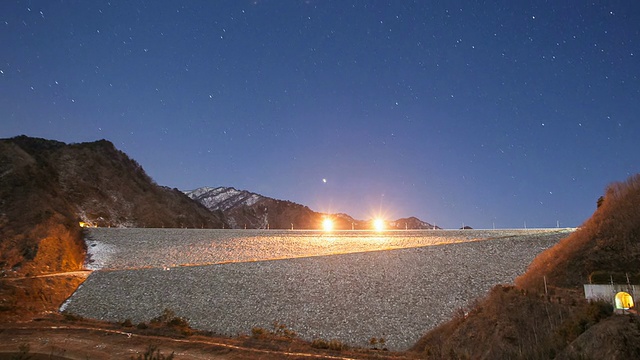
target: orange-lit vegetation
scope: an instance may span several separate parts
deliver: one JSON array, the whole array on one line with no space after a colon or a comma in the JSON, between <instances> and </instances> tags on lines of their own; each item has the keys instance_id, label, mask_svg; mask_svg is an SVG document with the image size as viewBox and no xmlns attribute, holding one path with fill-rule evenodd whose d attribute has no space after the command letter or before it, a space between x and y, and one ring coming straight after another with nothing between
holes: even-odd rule
<instances>
[{"instance_id":1,"label":"orange-lit vegetation","mask_svg":"<svg viewBox=\"0 0 640 360\"><path fill-rule=\"evenodd\" d=\"M540 359L559 358L635 358L640 350L640 324L634 314L629 317L611 316L613 307L611 303L586 303L581 285L589 282L590 275L618 274L630 273L632 280L640 265L640 175L636 175L623 182L611 184L593 216L578 230L550 249L542 253L534 260L525 274L516 280L517 287L497 286L483 299L466 311L461 310L455 318L427 334L415 345L414 350L434 359L473 358L479 359L514 358ZM545 292L545 278L548 286Z\"/></svg>"},{"instance_id":2,"label":"orange-lit vegetation","mask_svg":"<svg viewBox=\"0 0 640 360\"><path fill-rule=\"evenodd\" d=\"M144 227L222 227L220 217L195 203L178 191L157 186L145 173L142 167L108 142L103 140L91 143L66 145L60 142L22 136L0 141L0 173L6 174L0 178L0 266L5 274L14 272L23 274L76 269L81 265L84 257L83 241L80 236L80 221L90 225L107 226L121 224ZM78 212L82 212L87 219L78 219Z\"/></svg>"},{"instance_id":3,"label":"orange-lit vegetation","mask_svg":"<svg viewBox=\"0 0 640 360\"><path fill-rule=\"evenodd\" d=\"M592 216L580 228L551 249L542 253L534 260L525 274L516 281L517 285L529 289L542 290L544 276L549 284L564 287L578 287L589 282L589 276L594 273L628 273L634 277L640 270L640 173L624 181L611 184L607 189L603 200Z\"/></svg>"},{"instance_id":4,"label":"orange-lit vegetation","mask_svg":"<svg viewBox=\"0 0 640 360\"><path fill-rule=\"evenodd\" d=\"M29 269L30 273L70 271L77 270L82 268L86 246L80 239L81 235L76 226L64 225L62 221L57 222L55 218L43 224L38 224L33 231L40 240L35 258L27 264L25 264L25 269Z\"/></svg>"},{"instance_id":5,"label":"orange-lit vegetation","mask_svg":"<svg viewBox=\"0 0 640 360\"><path fill-rule=\"evenodd\" d=\"M631 279L637 278L640 266L640 174L622 182L610 185L592 217L577 231L535 259L526 274L516 280L517 287L497 286L489 295L421 339L414 348L420 357L439 358L515 358L546 359L565 354L569 358L611 358L613 354L634 359L640 352L640 322L633 316L612 317L610 304L584 302L580 285L596 277L620 278L620 274L629 274ZM0 189L0 269L4 278L79 269L84 258L85 250L76 211L89 202L96 205L88 215L105 225L132 220L143 226L189 227L212 226L220 223L203 208L193 210L193 204L178 191L157 187L137 163L105 141L68 146L57 142L21 137L0 143ZM13 319L55 310L83 279L71 276L51 278L0 279L0 319ZM158 326L174 326L180 336L187 336L190 330L186 321L174 318L164 322L138 325L140 332ZM353 219L338 217L334 226L339 230L358 226ZM341 349L341 343L318 340L309 346L318 348ZM257 341L273 346L273 339L252 339L246 340L251 346ZM290 347L294 340L287 340L285 347ZM544 291L544 278L547 282L548 292ZM118 219L109 211L115 209Z\"/></svg>"},{"instance_id":6,"label":"orange-lit vegetation","mask_svg":"<svg viewBox=\"0 0 640 360\"><path fill-rule=\"evenodd\" d=\"M79 224L78 211L82 210L92 223L105 226L122 223L140 226L171 227L192 226L221 227L219 217L193 202L180 192L158 186L146 175L140 165L115 148L112 144L104 140L91 143L67 145L60 142L20 136L15 138L0 140L0 209L0 277L11 277L77 270L82 267L86 251ZM47 311L55 311L65 297L70 295L66 285L76 286L80 281L58 278L17 281L0 284L0 315Z\"/></svg>"},{"instance_id":7,"label":"orange-lit vegetation","mask_svg":"<svg viewBox=\"0 0 640 360\"><path fill-rule=\"evenodd\" d=\"M423 353L430 359L552 359L557 355L570 343L592 326L611 315L613 310L611 304L598 302L588 303L580 298L581 294L555 293L551 296L533 293L511 286L495 286L487 296L467 310L460 309L452 320L440 326L426 335L414 346L413 350Z\"/></svg>"}]
</instances>

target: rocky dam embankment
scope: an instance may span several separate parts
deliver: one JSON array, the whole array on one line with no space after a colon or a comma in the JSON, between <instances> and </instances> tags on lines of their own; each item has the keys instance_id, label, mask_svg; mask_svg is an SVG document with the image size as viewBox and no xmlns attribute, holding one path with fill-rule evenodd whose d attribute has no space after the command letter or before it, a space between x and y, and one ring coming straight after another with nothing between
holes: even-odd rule
<instances>
[{"instance_id":1,"label":"rocky dam embankment","mask_svg":"<svg viewBox=\"0 0 640 360\"><path fill-rule=\"evenodd\" d=\"M446 320L497 284L510 283L523 272L536 255L569 234L571 230L421 231L355 234L348 232L327 235L316 232L257 232L165 229L92 229L86 238L95 270L64 306L64 310L86 317L115 321L145 322L157 316L166 308L187 319L192 327L226 335L250 334L253 327L272 328L274 321L285 325L305 339L336 339L351 345L366 347L371 337L384 338L389 350L402 350L411 346L424 333Z\"/></svg>"}]
</instances>

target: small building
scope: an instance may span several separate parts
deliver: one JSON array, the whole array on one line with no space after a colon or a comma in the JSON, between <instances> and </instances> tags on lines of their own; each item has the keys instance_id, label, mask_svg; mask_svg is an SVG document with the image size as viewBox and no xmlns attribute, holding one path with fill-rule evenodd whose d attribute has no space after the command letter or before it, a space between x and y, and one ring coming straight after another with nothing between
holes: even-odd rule
<instances>
[{"instance_id":1,"label":"small building","mask_svg":"<svg viewBox=\"0 0 640 360\"><path fill-rule=\"evenodd\" d=\"M614 284L585 284L584 287L585 297L587 300L594 301L600 300L609 302L613 305L615 313L625 313L629 310L634 308L635 304L635 300L640 294L640 285Z\"/></svg>"}]
</instances>

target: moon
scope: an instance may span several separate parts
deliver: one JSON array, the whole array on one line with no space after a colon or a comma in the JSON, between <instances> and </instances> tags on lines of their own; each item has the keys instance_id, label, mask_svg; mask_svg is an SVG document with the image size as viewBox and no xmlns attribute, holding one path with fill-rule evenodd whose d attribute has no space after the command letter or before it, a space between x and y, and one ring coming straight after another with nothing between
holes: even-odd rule
<instances>
[{"instance_id":1,"label":"moon","mask_svg":"<svg viewBox=\"0 0 640 360\"><path fill-rule=\"evenodd\" d=\"M322 181L323 183L327 183L327 182L326 178L323 178Z\"/></svg>"}]
</instances>

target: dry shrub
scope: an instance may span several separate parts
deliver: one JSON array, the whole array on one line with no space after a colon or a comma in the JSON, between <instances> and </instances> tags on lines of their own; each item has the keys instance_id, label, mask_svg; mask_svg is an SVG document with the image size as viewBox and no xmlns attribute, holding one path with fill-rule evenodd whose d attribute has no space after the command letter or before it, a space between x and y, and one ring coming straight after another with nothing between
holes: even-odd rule
<instances>
[{"instance_id":1,"label":"dry shrub","mask_svg":"<svg viewBox=\"0 0 640 360\"><path fill-rule=\"evenodd\" d=\"M261 327L253 327L251 331L252 331L252 338L257 339L262 339L285 340L292 340L297 338L298 334L294 331L290 329L284 324L275 321L272 326L272 330L265 329Z\"/></svg>"},{"instance_id":2,"label":"dry shrub","mask_svg":"<svg viewBox=\"0 0 640 360\"><path fill-rule=\"evenodd\" d=\"M115 148L112 143L104 140L88 143L67 145L56 141L19 136L14 138L0 140L0 173L4 174L0 179L0 272L0 276L35 274L46 272L72 270L79 268L84 260L84 250L80 239L78 221L82 220L101 225L126 225L144 227L196 227L219 228L223 225L221 214L211 212L200 204L193 201L180 191L156 185L137 162ZM82 213L83 219L77 218Z\"/></svg>"},{"instance_id":3,"label":"dry shrub","mask_svg":"<svg viewBox=\"0 0 640 360\"><path fill-rule=\"evenodd\" d=\"M554 358L589 333L588 339L600 338L601 334L595 333L590 329L607 328L598 324L610 322L612 311L611 303L586 303L581 291L573 291L588 281L590 274L598 278L606 274L630 274L630 280L635 277L636 269L640 268L640 174L631 177L623 182L611 184L594 214L583 226L553 247L537 256L525 274L516 280L517 287L496 287L479 303L466 314L462 311L450 321L438 327L420 339L413 349L433 359L487 359L502 358L525 359L545 359ZM600 344L607 354L614 352L624 354L628 353L625 346L616 349L613 343ZM571 348L572 354L584 354L575 349L586 344L584 339L581 344Z\"/></svg>"},{"instance_id":4,"label":"dry shrub","mask_svg":"<svg viewBox=\"0 0 640 360\"><path fill-rule=\"evenodd\" d=\"M313 348L326 350L341 351L348 349L348 346L341 342L341 341L334 339L328 341L320 339L314 339L310 345Z\"/></svg>"},{"instance_id":5,"label":"dry shrub","mask_svg":"<svg viewBox=\"0 0 640 360\"><path fill-rule=\"evenodd\" d=\"M63 302L67 299L84 280L84 277L64 276L41 278L28 278L8 280L6 279L0 279L0 323L4 319L19 319L23 316L58 310Z\"/></svg>"},{"instance_id":6,"label":"dry shrub","mask_svg":"<svg viewBox=\"0 0 640 360\"><path fill-rule=\"evenodd\" d=\"M59 216L57 216L44 223L36 226L33 232L36 237L40 239L38 243L35 258L24 268L33 274L52 272L71 271L81 269L83 264L86 252L86 245L83 240L79 227L75 224L71 224Z\"/></svg>"},{"instance_id":7,"label":"dry shrub","mask_svg":"<svg viewBox=\"0 0 640 360\"><path fill-rule=\"evenodd\" d=\"M161 333L165 330L168 330L168 335L171 335L171 333L176 333L183 336L187 336L192 334L193 330L190 326L187 319L177 316L174 311L168 309L164 309L162 313L157 317L152 319L149 324L148 328L154 330L154 333Z\"/></svg>"},{"instance_id":8,"label":"dry shrub","mask_svg":"<svg viewBox=\"0 0 640 360\"><path fill-rule=\"evenodd\" d=\"M170 360L174 359L174 351L169 355L162 354L157 345L149 345L144 354L140 354L136 357L131 357L132 360Z\"/></svg>"},{"instance_id":9,"label":"dry shrub","mask_svg":"<svg viewBox=\"0 0 640 360\"><path fill-rule=\"evenodd\" d=\"M587 221L576 231L550 249L542 253L536 257L525 274L516 280L516 284L524 288L539 291L543 289L545 276L548 284L561 287L578 287L587 282L590 273L601 271L616 273L634 272L640 265L640 173L622 182L609 185L601 205Z\"/></svg>"},{"instance_id":10,"label":"dry shrub","mask_svg":"<svg viewBox=\"0 0 640 360\"><path fill-rule=\"evenodd\" d=\"M466 313L460 312L450 321L442 325L425 335L412 349L434 359L499 359L508 358L545 359L552 358L587 329L612 314L611 304L599 303L590 304L580 299L560 302L551 297L526 291L515 287L495 286L488 296Z\"/></svg>"},{"instance_id":11,"label":"dry shrub","mask_svg":"<svg viewBox=\"0 0 640 360\"><path fill-rule=\"evenodd\" d=\"M251 329L252 337L252 338L257 339L262 339L269 335L269 331L261 327L254 327Z\"/></svg>"},{"instance_id":12,"label":"dry shrub","mask_svg":"<svg viewBox=\"0 0 640 360\"><path fill-rule=\"evenodd\" d=\"M613 316L608 317L591 327L583 333L555 358L559 360L572 359L636 359L640 358L640 319L636 316Z\"/></svg>"}]
</instances>

